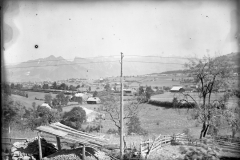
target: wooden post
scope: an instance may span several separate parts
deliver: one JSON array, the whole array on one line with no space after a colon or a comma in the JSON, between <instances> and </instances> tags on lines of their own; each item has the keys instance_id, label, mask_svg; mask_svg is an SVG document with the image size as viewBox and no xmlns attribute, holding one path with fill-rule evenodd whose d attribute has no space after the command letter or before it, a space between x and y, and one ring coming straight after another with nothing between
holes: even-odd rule
<instances>
[{"instance_id":1,"label":"wooden post","mask_svg":"<svg viewBox=\"0 0 240 160\"><path fill-rule=\"evenodd\" d=\"M39 159L42 160L42 151L41 144L40 133L42 132L38 132L37 135L38 135L38 139L39 151Z\"/></svg>"},{"instance_id":2,"label":"wooden post","mask_svg":"<svg viewBox=\"0 0 240 160\"><path fill-rule=\"evenodd\" d=\"M85 145L83 143L82 154L82 160L85 160Z\"/></svg>"},{"instance_id":3,"label":"wooden post","mask_svg":"<svg viewBox=\"0 0 240 160\"><path fill-rule=\"evenodd\" d=\"M58 137L56 136L57 143L58 151L62 150L61 149L60 137Z\"/></svg>"},{"instance_id":4,"label":"wooden post","mask_svg":"<svg viewBox=\"0 0 240 160\"><path fill-rule=\"evenodd\" d=\"M121 53L121 74L120 72L121 76L121 89L120 104L120 160L123 160L124 150L124 144L123 140L124 142L123 136L124 130L123 126L124 128L123 122L124 124L123 119L124 115L123 102L123 53Z\"/></svg>"},{"instance_id":5,"label":"wooden post","mask_svg":"<svg viewBox=\"0 0 240 160\"><path fill-rule=\"evenodd\" d=\"M141 157L142 153L142 142L140 142L140 155L139 159Z\"/></svg>"}]
</instances>

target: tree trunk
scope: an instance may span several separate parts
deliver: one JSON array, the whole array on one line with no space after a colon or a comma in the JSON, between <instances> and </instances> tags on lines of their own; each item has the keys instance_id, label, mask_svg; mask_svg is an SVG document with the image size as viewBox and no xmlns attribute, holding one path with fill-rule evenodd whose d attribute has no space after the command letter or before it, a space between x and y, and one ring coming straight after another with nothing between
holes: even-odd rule
<instances>
[{"instance_id":1,"label":"tree trunk","mask_svg":"<svg viewBox=\"0 0 240 160\"><path fill-rule=\"evenodd\" d=\"M203 137L205 137L209 128L209 124L208 124L205 129L204 134L203 132Z\"/></svg>"},{"instance_id":2,"label":"tree trunk","mask_svg":"<svg viewBox=\"0 0 240 160\"><path fill-rule=\"evenodd\" d=\"M232 129L232 138L235 138L236 130L234 126Z\"/></svg>"},{"instance_id":3,"label":"tree trunk","mask_svg":"<svg viewBox=\"0 0 240 160\"><path fill-rule=\"evenodd\" d=\"M206 123L204 121L200 135L200 139L202 139L204 132L206 128Z\"/></svg>"}]
</instances>

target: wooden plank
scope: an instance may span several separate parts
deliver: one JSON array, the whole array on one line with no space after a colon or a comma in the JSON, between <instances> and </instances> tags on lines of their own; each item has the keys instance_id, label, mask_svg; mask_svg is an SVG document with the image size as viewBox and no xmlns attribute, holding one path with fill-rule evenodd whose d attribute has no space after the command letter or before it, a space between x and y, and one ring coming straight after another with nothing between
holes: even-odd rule
<instances>
[{"instance_id":1,"label":"wooden plank","mask_svg":"<svg viewBox=\"0 0 240 160\"><path fill-rule=\"evenodd\" d=\"M6 137L2 137L2 139L6 139L17 140L26 140L27 141L29 139L25 138L18 138Z\"/></svg>"},{"instance_id":2,"label":"wooden plank","mask_svg":"<svg viewBox=\"0 0 240 160\"><path fill-rule=\"evenodd\" d=\"M41 127L36 127L38 128L34 129L42 132L45 132L49 134L57 136L62 137L66 136L68 133L66 132L54 129L52 127L46 126L39 126Z\"/></svg>"},{"instance_id":3,"label":"wooden plank","mask_svg":"<svg viewBox=\"0 0 240 160\"><path fill-rule=\"evenodd\" d=\"M74 142L81 143L81 144L85 144L86 145L94 148L95 147L99 148L100 146L100 148L104 146L95 145L90 143L89 142L78 139L75 139L68 136L65 136L64 139Z\"/></svg>"},{"instance_id":4,"label":"wooden plank","mask_svg":"<svg viewBox=\"0 0 240 160\"><path fill-rule=\"evenodd\" d=\"M49 126L55 127L55 126L59 127L63 129L67 129L68 131L72 131L79 134L79 135L83 135L87 137L96 139L100 141L106 141L106 139L103 139L99 137L89 134L85 133L86 132L79 131L77 130L62 124L59 122L55 122L57 123L53 123Z\"/></svg>"},{"instance_id":5,"label":"wooden plank","mask_svg":"<svg viewBox=\"0 0 240 160\"><path fill-rule=\"evenodd\" d=\"M69 130L65 128L60 127L55 125L50 126L61 131L69 133L68 134L68 135L72 134L70 135L80 138L84 138L89 141L97 143L99 142L100 143L106 143L106 141L96 138L96 137L94 138L90 136L90 138L87 134L87 136L84 134L79 133L75 131L74 132L74 128L73 130Z\"/></svg>"}]
</instances>

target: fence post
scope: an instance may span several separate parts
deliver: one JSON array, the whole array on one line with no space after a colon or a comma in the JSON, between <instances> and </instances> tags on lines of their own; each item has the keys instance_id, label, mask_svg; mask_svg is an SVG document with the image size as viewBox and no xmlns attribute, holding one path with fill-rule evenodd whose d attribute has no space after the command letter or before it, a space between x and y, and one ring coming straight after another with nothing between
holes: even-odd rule
<instances>
[{"instance_id":1,"label":"fence post","mask_svg":"<svg viewBox=\"0 0 240 160\"><path fill-rule=\"evenodd\" d=\"M42 132L37 132L38 138L39 152L39 159L42 160L42 151L41 144L40 133Z\"/></svg>"},{"instance_id":2,"label":"fence post","mask_svg":"<svg viewBox=\"0 0 240 160\"><path fill-rule=\"evenodd\" d=\"M142 142L140 142L140 158L142 154Z\"/></svg>"},{"instance_id":3,"label":"fence post","mask_svg":"<svg viewBox=\"0 0 240 160\"><path fill-rule=\"evenodd\" d=\"M60 137L57 137L56 135L57 145L59 152L61 149Z\"/></svg>"},{"instance_id":4,"label":"fence post","mask_svg":"<svg viewBox=\"0 0 240 160\"><path fill-rule=\"evenodd\" d=\"M85 145L83 143L82 156L83 158L81 159L85 160Z\"/></svg>"}]
</instances>

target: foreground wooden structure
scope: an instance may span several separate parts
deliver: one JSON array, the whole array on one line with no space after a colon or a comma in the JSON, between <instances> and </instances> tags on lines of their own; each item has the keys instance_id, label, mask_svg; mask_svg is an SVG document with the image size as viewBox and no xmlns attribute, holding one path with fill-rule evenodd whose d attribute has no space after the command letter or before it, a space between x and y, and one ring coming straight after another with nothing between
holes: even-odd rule
<instances>
[{"instance_id":1,"label":"foreground wooden structure","mask_svg":"<svg viewBox=\"0 0 240 160\"><path fill-rule=\"evenodd\" d=\"M108 145L108 141L105 139L98 137L94 135L90 134L80 131L74 129L62 124L58 122L54 123L53 123L47 126L41 126L36 128L38 136L39 152L39 156L40 160L44 157L42 157L42 152L40 136L41 132L43 132L51 135L56 136L56 138L58 150L61 150L61 139L64 139L65 141L69 141L69 142L81 144L83 148L82 151L83 160L85 160L85 147L99 148L97 149L99 149L104 147Z\"/></svg>"}]
</instances>

